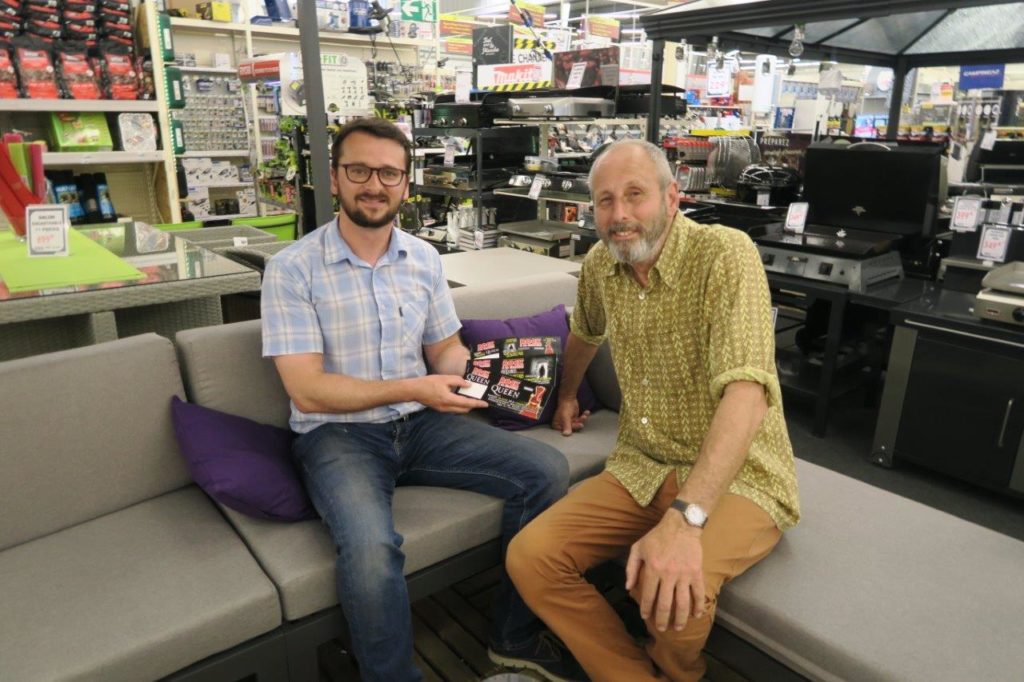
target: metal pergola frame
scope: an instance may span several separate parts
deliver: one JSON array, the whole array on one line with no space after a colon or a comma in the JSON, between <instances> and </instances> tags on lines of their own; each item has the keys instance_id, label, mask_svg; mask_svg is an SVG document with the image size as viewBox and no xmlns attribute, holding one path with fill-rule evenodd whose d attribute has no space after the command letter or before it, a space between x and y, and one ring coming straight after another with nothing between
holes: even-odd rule
<instances>
[{"instance_id":1,"label":"metal pergola frame","mask_svg":"<svg viewBox=\"0 0 1024 682\"><path fill-rule=\"evenodd\" d=\"M948 10L896 54L848 49L823 44L837 34L829 35L814 43L805 43L804 57L892 68L895 75L891 96L887 137L894 140L898 132L905 77L913 68L994 63L1024 62L1024 46L1008 49L910 54L906 52L953 10L1012 3L1017 0L819 0L765 0L738 5L723 5L695 10L659 11L642 16L639 23L653 42L652 74L661 73L666 41L686 40L693 44L700 44L717 35L725 48L784 54L791 40L782 38L789 30L767 38L738 32L746 29L841 20L864 20L885 16L939 10ZM656 77L651 79L652 109L648 126L648 140L657 144L662 82ZM853 28L854 24L837 33Z\"/></svg>"}]
</instances>

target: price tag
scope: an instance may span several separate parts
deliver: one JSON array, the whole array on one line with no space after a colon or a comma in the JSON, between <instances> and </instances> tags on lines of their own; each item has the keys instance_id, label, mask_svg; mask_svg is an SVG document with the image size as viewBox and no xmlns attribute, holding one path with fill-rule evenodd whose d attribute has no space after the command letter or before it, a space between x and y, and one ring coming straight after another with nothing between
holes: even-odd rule
<instances>
[{"instance_id":1,"label":"price tag","mask_svg":"<svg viewBox=\"0 0 1024 682\"><path fill-rule=\"evenodd\" d=\"M979 244L977 256L978 260L986 260L1001 263L1005 262L1010 236L1010 228L991 226L986 226L983 231Z\"/></svg>"},{"instance_id":2,"label":"price tag","mask_svg":"<svg viewBox=\"0 0 1024 682\"><path fill-rule=\"evenodd\" d=\"M980 143L981 150L993 151L996 140L996 132L993 130L989 130L984 135Z\"/></svg>"},{"instance_id":3,"label":"price tag","mask_svg":"<svg viewBox=\"0 0 1024 682\"><path fill-rule=\"evenodd\" d=\"M236 247L242 247L248 245L248 237L233 237L233 245Z\"/></svg>"},{"instance_id":4,"label":"price tag","mask_svg":"<svg viewBox=\"0 0 1024 682\"><path fill-rule=\"evenodd\" d=\"M784 229L799 234L803 233L809 211L809 204L806 202L796 202L789 205L784 226Z\"/></svg>"},{"instance_id":5,"label":"price tag","mask_svg":"<svg viewBox=\"0 0 1024 682\"><path fill-rule=\"evenodd\" d=\"M577 89L582 86L582 82L587 66L586 62L578 62L573 64L566 85L566 89Z\"/></svg>"},{"instance_id":6,"label":"price tag","mask_svg":"<svg viewBox=\"0 0 1024 682\"><path fill-rule=\"evenodd\" d=\"M954 203L952 220L951 221L951 230L958 232L975 232L980 221L982 203L982 199L971 197L957 197Z\"/></svg>"},{"instance_id":7,"label":"price tag","mask_svg":"<svg viewBox=\"0 0 1024 682\"><path fill-rule=\"evenodd\" d=\"M541 192L544 188L545 177L541 174L535 175L528 194L529 198L534 200L538 200Z\"/></svg>"},{"instance_id":8,"label":"price tag","mask_svg":"<svg viewBox=\"0 0 1024 682\"><path fill-rule=\"evenodd\" d=\"M455 152L455 148L454 144L447 144L445 147L443 162L443 166L449 167L454 166Z\"/></svg>"},{"instance_id":9,"label":"price tag","mask_svg":"<svg viewBox=\"0 0 1024 682\"><path fill-rule=\"evenodd\" d=\"M770 191L758 191L756 201L757 206L762 207L770 207Z\"/></svg>"},{"instance_id":10,"label":"price tag","mask_svg":"<svg viewBox=\"0 0 1024 682\"><path fill-rule=\"evenodd\" d=\"M994 222L1005 225L1010 224L1011 216L1013 205L1011 201L1004 201L998 208Z\"/></svg>"},{"instance_id":11,"label":"price tag","mask_svg":"<svg viewBox=\"0 0 1024 682\"><path fill-rule=\"evenodd\" d=\"M480 250L484 248L484 232L481 230L474 230L474 242L476 249Z\"/></svg>"},{"instance_id":12,"label":"price tag","mask_svg":"<svg viewBox=\"0 0 1024 682\"><path fill-rule=\"evenodd\" d=\"M472 86L472 71L460 71L456 73L455 98L456 103L469 103Z\"/></svg>"},{"instance_id":13,"label":"price tag","mask_svg":"<svg viewBox=\"0 0 1024 682\"><path fill-rule=\"evenodd\" d=\"M70 224L67 204L53 205L36 204L27 206L25 215L29 256L69 256L68 237L68 232Z\"/></svg>"}]
</instances>

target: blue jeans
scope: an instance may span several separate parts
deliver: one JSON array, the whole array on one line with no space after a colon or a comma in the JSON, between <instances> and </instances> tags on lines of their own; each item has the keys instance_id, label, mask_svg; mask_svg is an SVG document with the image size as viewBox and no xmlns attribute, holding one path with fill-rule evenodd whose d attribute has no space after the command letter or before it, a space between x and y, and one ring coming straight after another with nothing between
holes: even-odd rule
<instances>
[{"instance_id":1,"label":"blue jeans","mask_svg":"<svg viewBox=\"0 0 1024 682\"><path fill-rule=\"evenodd\" d=\"M395 531L392 515L392 499L396 485L437 486L475 491L505 499L502 521L503 557L509 541L524 526L567 492L569 473L564 455L549 446L463 417L424 410L387 424L328 423L296 438L293 451L313 503L329 529L337 551L336 569L339 600L349 625L353 649L364 681L402 682L423 679L413 663L413 640L407 588L403 573L402 536ZM508 652L531 645L542 624L528 609L506 576L503 580L495 606L491 644Z\"/></svg>"}]
</instances>

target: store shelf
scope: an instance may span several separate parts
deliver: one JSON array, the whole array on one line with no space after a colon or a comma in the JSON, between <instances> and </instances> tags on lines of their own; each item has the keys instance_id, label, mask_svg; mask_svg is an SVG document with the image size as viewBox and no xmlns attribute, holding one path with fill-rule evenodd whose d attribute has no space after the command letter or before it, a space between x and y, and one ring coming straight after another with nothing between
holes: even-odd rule
<instances>
[{"instance_id":1,"label":"store shelf","mask_svg":"<svg viewBox=\"0 0 1024 682\"><path fill-rule=\"evenodd\" d=\"M29 99L0 99L0 111L17 112L152 112L158 111L159 103L154 100L89 100L67 99Z\"/></svg>"},{"instance_id":2,"label":"store shelf","mask_svg":"<svg viewBox=\"0 0 1024 682\"><path fill-rule=\"evenodd\" d=\"M196 215L195 220L206 222L214 220L220 220L240 218L251 218L260 217L256 214L242 214L237 214L209 215L200 217Z\"/></svg>"},{"instance_id":3,"label":"store shelf","mask_svg":"<svg viewBox=\"0 0 1024 682\"><path fill-rule=\"evenodd\" d=\"M55 165L79 165L112 164L154 163L164 162L164 152L160 151L145 152L103 151L101 152L45 152L43 156L44 164Z\"/></svg>"},{"instance_id":4,"label":"store shelf","mask_svg":"<svg viewBox=\"0 0 1024 682\"><path fill-rule=\"evenodd\" d=\"M478 194L484 196L492 194L492 191L487 189L478 190L464 189L458 189L424 185L416 185L412 193L446 196L458 198L475 198Z\"/></svg>"},{"instance_id":5,"label":"store shelf","mask_svg":"<svg viewBox=\"0 0 1024 682\"><path fill-rule=\"evenodd\" d=\"M184 73L203 73L220 74L237 75L239 70L235 67L198 66L178 66L177 68Z\"/></svg>"},{"instance_id":6,"label":"store shelf","mask_svg":"<svg viewBox=\"0 0 1024 682\"><path fill-rule=\"evenodd\" d=\"M243 182L218 183L188 185L188 190L207 188L207 189L244 188L254 187L255 183L251 181L249 182Z\"/></svg>"},{"instance_id":7,"label":"store shelf","mask_svg":"<svg viewBox=\"0 0 1024 682\"><path fill-rule=\"evenodd\" d=\"M564 203L588 204L592 202L590 195L575 194L544 190L539 195L538 200L550 201ZM530 188L503 188L492 191L495 195L515 197L526 199L532 199L529 195Z\"/></svg>"},{"instance_id":8,"label":"store shelf","mask_svg":"<svg viewBox=\"0 0 1024 682\"><path fill-rule=\"evenodd\" d=\"M258 202L266 206L269 206L280 209L284 211L295 211L295 205L277 201L266 197L261 196L257 198Z\"/></svg>"},{"instance_id":9,"label":"store shelf","mask_svg":"<svg viewBox=\"0 0 1024 682\"><path fill-rule=\"evenodd\" d=\"M189 151L176 155L180 158L192 158L215 157L250 157L251 152L248 150L208 150L206 151Z\"/></svg>"},{"instance_id":10,"label":"store shelf","mask_svg":"<svg viewBox=\"0 0 1024 682\"><path fill-rule=\"evenodd\" d=\"M247 24L220 22L178 17L171 17L171 25L174 30L178 30L216 34L249 34L255 38L277 38L298 41L299 28L292 26ZM370 36L363 34L320 31L319 38L321 43L336 43L370 47ZM391 38L389 43L403 47L434 47L434 41L405 38ZM379 33L374 37L378 44L388 45L389 41L386 35Z\"/></svg>"},{"instance_id":11,"label":"store shelf","mask_svg":"<svg viewBox=\"0 0 1024 682\"><path fill-rule=\"evenodd\" d=\"M247 25L233 23L209 21L205 20L179 17L170 17L171 23L171 27L176 30L187 30L197 32L222 33L245 33L248 27Z\"/></svg>"},{"instance_id":12,"label":"store shelf","mask_svg":"<svg viewBox=\"0 0 1024 682\"><path fill-rule=\"evenodd\" d=\"M524 125L519 127L481 128L413 128L413 137L460 137L471 138L478 137L483 138L506 137L513 135L524 135L528 136L539 133L537 125Z\"/></svg>"}]
</instances>

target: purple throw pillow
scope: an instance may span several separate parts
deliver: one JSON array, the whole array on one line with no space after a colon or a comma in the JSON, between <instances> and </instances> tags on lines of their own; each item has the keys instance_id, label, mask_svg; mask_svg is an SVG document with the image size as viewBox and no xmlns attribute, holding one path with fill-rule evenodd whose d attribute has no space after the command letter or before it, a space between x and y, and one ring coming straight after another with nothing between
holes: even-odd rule
<instances>
[{"instance_id":1,"label":"purple throw pillow","mask_svg":"<svg viewBox=\"0 0 1024 682\"><path fill-rule=\"evenodd\" d=\"M510 337L541 336L559 336L564 350L569 332L565 306L560 304L550 310L533 316L495 320L462 320L461 336L464 343L470 348L479 342ZM488 414L495 425L507 430L522 430L538 424L546 424L552 421L557 402L553 400L549 402L537 421L495 409L489 409ZM577 393L577 397L581 410L595 410L598 406L597 400L585 376ZM561 379L562 363L560 357L557 372L557 380Z\"/></svg>"},{"instance_id":2,"label":"purple throw pillow","mask_svg":"<svg viewBox=\"0 0 1024 682\"><path fill-rule=\"evenodd\" d=\"M182 401L175 396L171 403L172 418L179 447L192 477L199 486L217 502L251 517L276 521L291 522L317 518L316 513L290 460L290 452L293 435L290 431Z\"/></svg>"}]
</instances>

